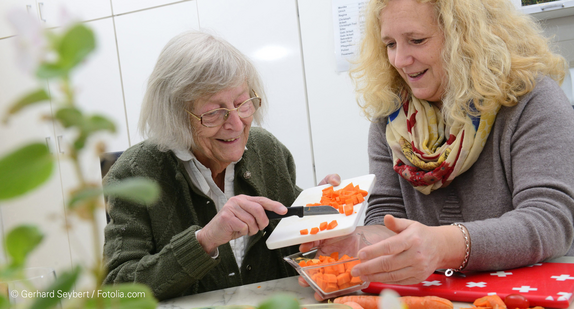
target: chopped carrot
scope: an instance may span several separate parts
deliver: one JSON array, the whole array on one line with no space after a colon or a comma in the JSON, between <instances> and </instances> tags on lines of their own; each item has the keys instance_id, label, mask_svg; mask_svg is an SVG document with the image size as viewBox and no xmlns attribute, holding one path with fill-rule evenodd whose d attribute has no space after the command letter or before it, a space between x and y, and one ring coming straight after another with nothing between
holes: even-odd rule
<instances>
[{"instance_id":1,"label":"chopped carrot","mask_svg":"<svg viewBox=\"0 0 574 309\"><path fill-rule=\"evenodd\" d=\"M308 233L308 229L302 229L301 231L300 229L300 234L303 235L307 235Z\"/></svg>"},{"instance_id":2,"label":"chopped carrot","mask_svg":"<svg viewBox=\"0 0 574 309\"><path fill-rule=\"evenodd\" d=\"M350 282L349 282L351 286L358 285L363 283L361 279L359 278L361 277L351 277L351 278Z\"/></svg>"},{"instance_id":3,"label":"chopped carrot","mask_svg":"<svg viewBox=\"0 0 574 309\"><path fill-rule=\"evenodd\" d=\"M337 283L340 285L347 283L349 283L351 281L351 277L349 273L345 272L337 276Z\"/></svg>"},{"instance_id":4,"label":"chopped carrot","mask_svg":"<svg viewBox=\"0 0 574 309\"><path fill-rule=\"evenodd\" d=\"M320 224L319 229L322 231L326 229L327 229L328 222L323 222L321 223Z\"/></svg>"},{"instance_id":5,"label":"chopped carrot","mask_svg":"<svg viewBox=\"0 0 574 309\"><path fill-rule=\"evenodd\" d=\"M351 205L346 205L344 211L345 215L347 216L352 215L354 211L354 207Z\"/></svg>"},{"instance_id":6,"label":"chopped carrot","mask_svg":"<svg viewBox=\"0 0 574 309\"><path fill-rule=\"evenodd\" d=\"M311 266L324 265L323 267L317 267L307 268L306 272L309 276L323 291L327 293L344 289L354 286L364 284L359 277L351 277L350 270L355 265L361 262L356 260L350 262L336 263L351 259L353 259L346 254L339 258L339 252L334 252L329 256L321 255L312 259L299 262L299 265L303 268ZM312 261L319 261L315 263Z\"/></svg>"},{"instance_id":7,"label":"chopped carrot","mask_svg":"<svg viewBox=\"0 0 574 309\"><path fill-rule=\"evenodd\" d=\"M313 227L310 232L310 234L314 234L313 235L318 233L319 232L319 228L315 227Z\"/></svg>"},{"instance_id":8,"label":"chopped carrot","mask_svg":"<svg viewBox=\"0 0 574 309\"><path fill-rule=\"evenodd\" d=\"M338 225L337 220L332 220L334 221L331 221L328 225L327 229L329 230L333 229Z\"/></svg>"},{"instance_id":9,"label":"chopped carrot","mask_svg":"<svg viewBox=\"0 0 574 309\"><path fill-rule=\"evenodd\" d=\"M319 203L310 203L305 206L310 206L329 205L338 209L339 209L340 213L344 213L340 207L344 204L351 205L355 205L364 201L364 197L368 194L368 192L360 189L358 185L356 186L350 183L341 189L336 190L331 186L326 188L322 190L322 195Z\"/></svg>"}]
</instances>

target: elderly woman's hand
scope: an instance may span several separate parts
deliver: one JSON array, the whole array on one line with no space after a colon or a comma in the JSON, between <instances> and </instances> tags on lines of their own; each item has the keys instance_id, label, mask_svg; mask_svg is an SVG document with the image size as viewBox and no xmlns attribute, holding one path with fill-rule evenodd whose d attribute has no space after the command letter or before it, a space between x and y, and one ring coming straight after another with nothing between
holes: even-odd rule
<instances>
[{"instance_id":1,"label":"elderly woman's hand","mask_svg":"<svg viewBox=\"0 0 574 309\"><path fill-rule=\"evenodd\" d=\"M239 195L231 198L210 222L198 232L197 239L207 253L211 254L219 246L239 237L246 235L253 235L264 228L269 224L269 220L265 214L265 210L273 211L279 214L286 214L287 208L282 204L264 197L258 197L243 195Z\"/></svg>"},{"instance_id":2,"label":"elderly woman's hand","mask_svg":"<svg viewBox=\"0 0 574 309\"><path fill-rule=\"evenodd\" d=\"M351 276L360 276L363 281L406 285L420 283L431 275L436 269L457 267L461 263L464 252L464 239L457 227L448 225L446 226L430 227L412 220L396 218L387 214L384 219L385 226L396 234L384 240L364 248L359 251L360 264L356 265L351 272ZM455 249L460 247L462 251Z\"/></svg>"},{"instance_id":3,"label":"elderly woman's hand","mask_svg":"<svg viewBox=\"0 0 574 309\"><path fill-rule=\"evenodd\" d=\"M341 179L339 175L337 174L328 174L324 179L320 181L318 185L320 185L329 184L333 186L337 186L341 183Z\"/></svg>"}]
</instances>

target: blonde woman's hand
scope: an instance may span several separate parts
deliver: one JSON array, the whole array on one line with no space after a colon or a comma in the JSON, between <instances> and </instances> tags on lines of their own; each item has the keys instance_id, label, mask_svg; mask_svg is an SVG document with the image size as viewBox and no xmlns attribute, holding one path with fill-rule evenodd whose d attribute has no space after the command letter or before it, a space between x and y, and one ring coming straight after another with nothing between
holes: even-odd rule
<instances>
[{"instance_id":1,"label":"blonde woman's hand","mask_svg":"<svg viewBox=\"0 0 574 309\"><path fill-rule=\"evenodd\" d=\"M329 184L333 186L337 186L340 185L341 181L341 177L337 174L328 174L324 179L320 181L318 185L320 185Z\"/></svg>"},{"instance_id":2,"label":"blonde woman's hand","mask_svg":"<svg viewBox=\"0 0 574 309\"><path fill-rule=\"evenodd\" d=\"M363 248L359 253L361 264L354 267L351 273L352 276L360 276L363 281L406 285L419 283L428 278L436 269L457 267L462 260L462 255L452 248L464 248L464 240L456 226L448 226L430 227L412 220L396 218L387 214L384 219L385 226L397 234L370 246ZM457 252L449 257L449 252ZM457 261L460 256L460 261Z\"/></svg>"},{"instance_id":3,"label":"blonde woman's hand","mask_svg":"<svg viewBox=\"0 0 574 309\"><path fill-rule=\"evenodd\" d=\"M265 210L273 211L279 214L283 214L287 213L287 208L282 204L264 197L258 197L243 195L238 195L229 199L223 207L211 221L197 233L197 239L207 253L210 254L219 246L239 237L247 235L254 235L259 231L264 229L269 223Z\"/></svg>"}]
</instances>

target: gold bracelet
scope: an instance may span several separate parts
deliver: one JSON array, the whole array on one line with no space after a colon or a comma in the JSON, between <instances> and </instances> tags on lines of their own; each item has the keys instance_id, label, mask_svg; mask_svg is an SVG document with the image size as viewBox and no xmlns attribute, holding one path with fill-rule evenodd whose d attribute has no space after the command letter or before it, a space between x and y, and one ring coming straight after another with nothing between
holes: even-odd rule
<instances>
[{"instance_id":1,"label":"gold bracelet","mask_svg":"<svg viewBox=\"0 0 574 309\"><path fill-rule=\"evenodd\" d=\"M449 277L453 275L455 271L456 272L459 272L466 267L467 264L469 259L471 245L470 244L470 238L467 232L467 231L466 227L459 223L454 223L451 225L457 226L461 231L465 240L465 255L463 260L459 268L455 269L447 269L445 272L445 276Z\"/></svg>"}]
</instances>

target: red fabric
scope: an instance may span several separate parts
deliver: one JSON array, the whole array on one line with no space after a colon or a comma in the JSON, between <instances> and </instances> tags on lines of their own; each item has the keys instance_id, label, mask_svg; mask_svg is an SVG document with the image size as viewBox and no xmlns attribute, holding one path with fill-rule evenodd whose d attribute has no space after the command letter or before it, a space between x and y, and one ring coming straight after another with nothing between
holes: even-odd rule
<instances>
[{"instance_id":1,"label":"red fabric","mask_svg":"<svg viewBox=\"0 0 574 309\"><path fill-rule=\"evenodd\" d=\"M452 301L467 302L471 303L475 300L490 294L495 293L503 299L509 294L520 294L526 297L530 303L530 307L538 306L554 308L568 308L573 299L574 287L574 263L540 263L531 266L503 271L482 272L467 274L465 278L460 277L456 274L451 277L447 277L442 274L433 274L426 280L416 285L396 285L373 282L361 291L371 294L378 294L384 289L393 289L402 296L436 296L445 298Z\"/></svg>"}]
</instances>

